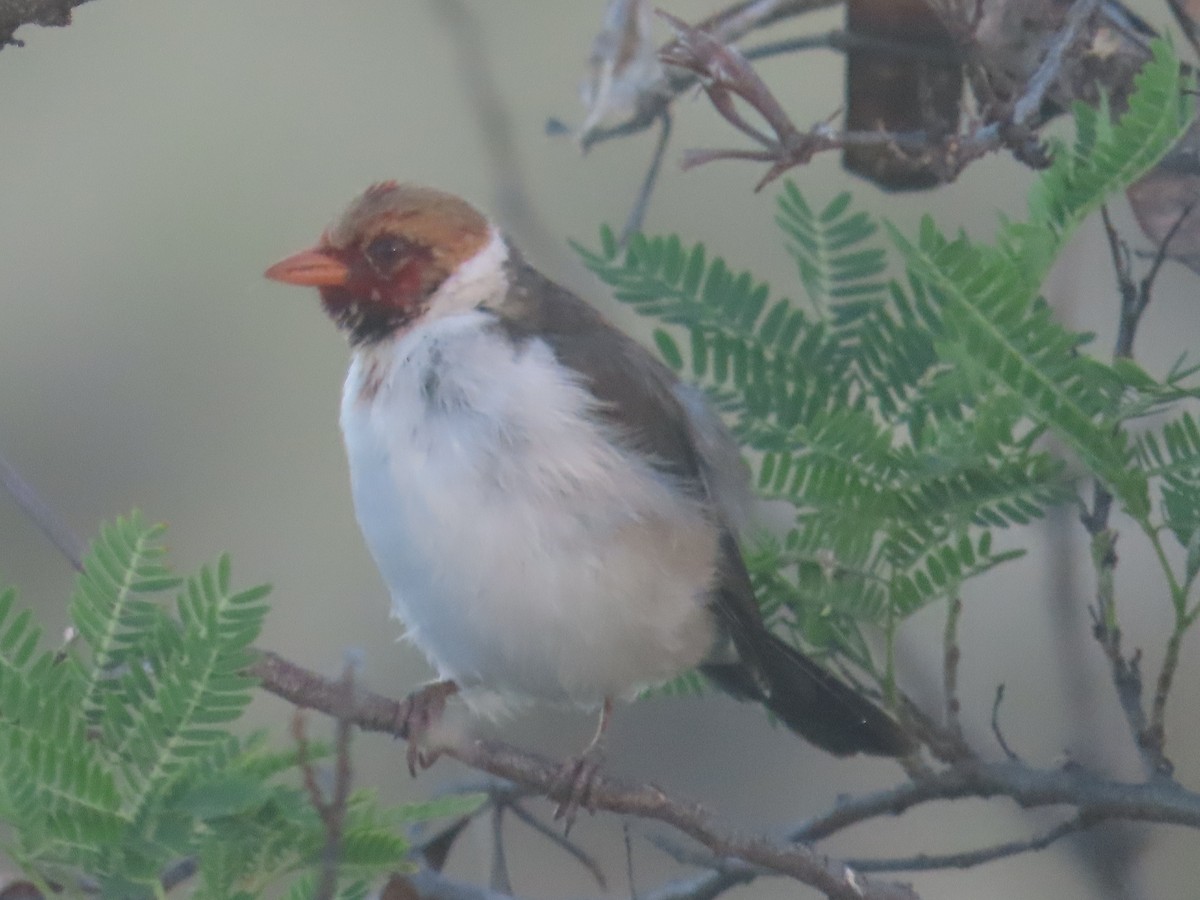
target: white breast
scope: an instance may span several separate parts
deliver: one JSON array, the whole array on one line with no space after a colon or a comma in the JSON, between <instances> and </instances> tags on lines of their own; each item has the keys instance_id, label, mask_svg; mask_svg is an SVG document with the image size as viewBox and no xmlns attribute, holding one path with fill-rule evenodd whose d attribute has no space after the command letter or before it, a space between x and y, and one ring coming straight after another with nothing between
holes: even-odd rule
<instances>
[{"instance_id":1,"label":"white breast","mask_svg":"<svg viewBox=\"0 0 1200 900\"><path fill-rule=\"evenodd\" d=\"M347 379L341 415L358 518L368 544L392 596L394 611L443 677L502 692L586 702L630 694L698 664L713 643L713 625L705 605L716 558L716 532L701 510L611 436L593 414L594 399L555 359L549 346L536 339L513 345L486 312L462 311L433 320L396 340L357 353Z\"/></svg>"}]
</instances>

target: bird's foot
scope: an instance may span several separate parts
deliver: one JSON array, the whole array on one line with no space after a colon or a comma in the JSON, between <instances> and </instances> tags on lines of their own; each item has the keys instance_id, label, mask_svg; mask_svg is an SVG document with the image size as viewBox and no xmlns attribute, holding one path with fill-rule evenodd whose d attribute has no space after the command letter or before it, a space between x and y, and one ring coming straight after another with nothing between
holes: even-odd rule
<instances>
[{"instance_id":1,"label":"bird's foot","mask_svg":"<svg viewBox=\"0 0 1200 900\"><path fill-rule=\"evenodd\" d=\"M592 792L599 778L603 759L603 751L593 744L582 753L566 761L561 767L554 780L554 792L564 796L554 812L554 820L563 822L565 835L569 833L574 824L578 811L582 808L591 813L596 812L592 800Z\"/></svg>"},{"instance_id":2,"label":"bird's foot","mask_svg":"<svg viewBox=\"0 0 1200 900\"><path fill-rule=\"evenodd\" d=\"M569 834L579 809L584 808L593 814L595 809L592 799L593 790L599 777L604 755L603 740L611 718L613 706L611 698L605 698L594 736L582 753L564 763L556 776L554 788L565 795L557 808L553 818L564 821L564 832Z\"/></svg>"},{"instance_id":3,"label":"bird's foot","mask_svg":"<svg viewBox=\"0 0 1200 900\"><path fill-rule=\"evenodd\" d=\"M460 690L454 681L439 681L427 685L409 695L399 706L395 724L399 735L408 742L406 758L409 774L415 778L417 771L429 768L441 754L441 749L423 747L424 740L431 728L439 722L444 712L447 700Z\"/></svg>"}]
</instances>

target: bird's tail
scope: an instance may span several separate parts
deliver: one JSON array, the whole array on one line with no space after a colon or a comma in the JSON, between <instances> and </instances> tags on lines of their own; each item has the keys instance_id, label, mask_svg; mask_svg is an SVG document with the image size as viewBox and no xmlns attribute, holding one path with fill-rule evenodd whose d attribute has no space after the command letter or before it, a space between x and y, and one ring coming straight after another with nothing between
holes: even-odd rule
<instances>
[{"instance_id":1,"label":"bird's tail","mask_svg":"<svg viewBox=\"0 0 1200 900\"><path fill-rule=\"evenodd\" d=\"M858 693L799 651L764 629L754 635L753 671L746 663L705 665L701 670L720 687L739 698L759 701L791 730L818 747L839 756L861 753L886 756L903 756L915 749L913 741L890 716L869 699Z\"/></svg>"}]
</instances>

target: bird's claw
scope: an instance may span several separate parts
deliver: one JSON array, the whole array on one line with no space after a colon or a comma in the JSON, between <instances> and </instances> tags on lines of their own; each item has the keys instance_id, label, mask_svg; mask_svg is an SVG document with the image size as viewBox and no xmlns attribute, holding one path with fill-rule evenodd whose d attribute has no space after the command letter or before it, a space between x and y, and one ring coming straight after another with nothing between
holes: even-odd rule
<instances>
[{"instance_id":1,"label":"bird's claw","mask_svg":"<svg viewBox=\"0 0 1200 900\"><path fill-rule=\"evenodd\" d=\"M423 749L410 741L406 754L407 767L411 777L416 777L418 771L422 771L431 767L442 754L441 749Z\"/></svg>"},{"instance_id":2,"label":"bird's claw","mask_svg":"<svg viewBox=\"0 0 1200 900\"><path fill-rule=\"evenodd\" d=\"M555 810L554 819L564 823L564 834L569 834L580 808L594 814L595 810L592 794L600 775L601 761L590 747L586 752L565 762L556 776L554 783L554 792L563 794L563 798Z\"/></svg>"},{"instance_id":3,"label":"bird's claw","mask_svg":"<svg viewBox=\"0 0 1200 900\"><path fill-rule=\"evenodd\" d=\"M406 757L407 766L411 776L415 777L418 771L429 768L442 754L441 749L423 747L423 741L431 728L439 722L444 712L447 700L458 691L458 687L453 681L441 681L427 685L411 694L400 704L396 718L396 732L408 742Z\"/></svg>"}]
</instances>

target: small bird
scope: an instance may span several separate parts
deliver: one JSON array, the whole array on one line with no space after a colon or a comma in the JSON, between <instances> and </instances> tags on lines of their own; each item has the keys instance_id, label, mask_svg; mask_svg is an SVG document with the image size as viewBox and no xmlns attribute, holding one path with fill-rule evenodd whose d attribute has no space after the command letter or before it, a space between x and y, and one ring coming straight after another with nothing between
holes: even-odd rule
<instances>
[{"instance_id":1,"label":"small bird","mask_svg":"<svg viewBox=\"0 0 1200 900\"><path fill-rule=\"evenodd\" d=\"M452 695L564 701L601 708L597 734L571 770L580 791L615 702L695 668L736 698L760 702L794 732L833 754L903 755L914 749L911 739L885 712L766 629L735 536L747 498L745 468L735 443L704 398L588 304L526 263L497 227L463 200L437 190L389 181L367 188L310 249L288 257L265 271L276 282L317 287L325 311L348 336L353 351L340 416L358 522L409 638L424 652L442 679L414 693L403 707L411 770L432 763L416 745Z\"/></svg>"}]
</instances>

